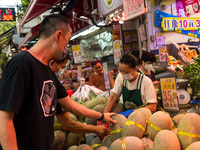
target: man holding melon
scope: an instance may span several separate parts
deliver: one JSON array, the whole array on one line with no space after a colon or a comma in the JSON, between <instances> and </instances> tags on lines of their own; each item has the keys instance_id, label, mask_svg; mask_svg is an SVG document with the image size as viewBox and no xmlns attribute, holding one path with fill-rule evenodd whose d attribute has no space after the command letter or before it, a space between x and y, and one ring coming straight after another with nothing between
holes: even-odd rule
<instances>
[{"instance_id":1,"label":"man holding melon","mask_svg":"<svg viewBox=\"0 0 200 150\"><path fill-rule=\"evenodd\" d=\"M110 112L112 109L118 97L123 96L123 102L125 109L133 109L133 110L141 107L145 107L149 109L153 112L155 112L157 108L157 97L155 89L153 84L151 80L146 76L142 74L137 72L137 58L131 54L124 54L120 60L119 65L119 70L120 72L116 78L114 87L111 92L111 94L107 102L104 112Z\"/></svg>"},{"instance_id":2,"label":"man holding melon","mask_svg":"<svg viewBox=\"0 0 200 150\"><path fill-rule=\"evenodd\" d=\"M39 35L39 40L32 48L27 51L22 51L14 56L7 65L3 73L0 91L0 145L1 143L0 149L11 150L26 150L30 149L45 150L51 149L54 137L54 118L57 103L66 110L80 116L102 120L108 122L115 123L117 122L109 118L116 113L106 113L102 114L98 112L88 109L80 104L70 99L65 89L58 80L55 74L48 65L50 60L62 58L67 51L68 43L71 36L71 31L69 22L65 17L58 15L50 15L45 17L40 26Z\"/></svg>"}]
</instances>

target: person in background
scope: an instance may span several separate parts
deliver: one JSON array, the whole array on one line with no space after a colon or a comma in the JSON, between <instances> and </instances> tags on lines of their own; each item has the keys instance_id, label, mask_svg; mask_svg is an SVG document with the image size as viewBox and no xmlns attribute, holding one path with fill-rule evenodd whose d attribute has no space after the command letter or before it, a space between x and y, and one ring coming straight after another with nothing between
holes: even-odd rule
<instances>
[{"instance_id":1,"label":"person in background","mask_svg":"<svg viewBox=\"0 0 200 150\"><path fill-rule=\"evenodd\" d=\"M106 91L104 83L104 77L102 65L100 61L96 60L97 61L93 61L91 64L93 69L93 73L90 75L89 80L89 84L90 86L94 86L99 89L103 91ZM108 73L109 77L110 85L111 90L114 86L114 82L115 82L113 78L111 73L108 70Z\"/></svg>"},{"instance_id":2,"label":"person in background","mask_svg":"<svg viewBox=\"0 0 200 150\"><path fill-rule=\"evenodd\" d=\"M55 117L57 103L65 110L71 112L76 115L79 116L96 119L113 123L117 123L111 117L117 113L102 113L89 109L78 103L72 100L71 100L62 84L60 83L55 74L48 65L50 60L62 59L66 52L68 53L67 46L68 48L68 43L71 37L71 29L68 21L65 17L58 14L45 16L40 26L39 35L39 39L35 45L26 51L22 51L15 55L8 63L2 75L2 81L0 89L0 149L11 150L26 150L30 149L45 150L51 149L54 137L54 115Z\"/></svg>"},{"instance_id":3,"label":"person in background","mask_svg":"<svg viewBox=\"0 0 200 150\"><path fill-rule=\"evenodd\" d=\"M62 110L59 104L57 104L57 106L56 111L57 109L56 116L57 118L61 124L64 131L75 133L94 133L100 136L104 135L107 130L106 129L104 125L100 125L96 126L92 125L86 125L73 120L70 117L69 112ZM63 75L63 73L62 68L63 70L66 66L68 60L70 60L69 54L68 54L61 60L52 60L49 62L49 66L55 74L59 72L60 71L59 75L58 77Z\"/></svg>"},{"instance_id":4,"label":"person in background","mask_svg":"<svg viewBox=\"0 0 200 150\"><path fill-rule=\"evenodd\" d=\"M119 62L119 73L116 78L114 88L112 89L110 97L109 97L105 107L104 112L110 112L112 109L118 97L123 96L123 103L125 108L128 108L124 105L129 104L133 105L135 107L134 109L140 108L141 107L145 107L152 111L150 112L155 112L157 108L157 97L156 92L154 86L152 82L149 78L142 74L137 72L137 68L138 62L137 58L131 54L127 54L123 55Z\"/></svg>"}]
</instances>

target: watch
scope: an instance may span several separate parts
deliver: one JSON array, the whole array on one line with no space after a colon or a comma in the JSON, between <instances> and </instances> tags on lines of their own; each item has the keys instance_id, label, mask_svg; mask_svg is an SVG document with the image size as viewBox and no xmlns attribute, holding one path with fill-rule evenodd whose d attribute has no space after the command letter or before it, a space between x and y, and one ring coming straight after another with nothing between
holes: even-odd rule
<instances>
[{"instance_id":1,"label":"watch","mask_svg":"<svg viewBox=\"0 0 200 150\"><path fill-rule=\"evenodd\" d=\"M102 116L98 119L96 120L100 121L104 119L104 113L102 113Z\"/></svg>"}]
</instances>

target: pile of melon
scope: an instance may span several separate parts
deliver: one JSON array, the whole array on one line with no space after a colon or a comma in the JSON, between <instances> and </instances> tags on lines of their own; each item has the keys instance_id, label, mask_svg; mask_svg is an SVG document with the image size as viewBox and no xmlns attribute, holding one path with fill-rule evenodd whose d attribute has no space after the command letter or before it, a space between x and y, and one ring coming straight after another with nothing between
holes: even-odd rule
<instances>
[{"instance_id":1,"label":"pile of melon","mask_svg":"<svg viewBox=\"0 0 200 150\"><path fill-rule=\"evenodd\" d=\"M131 113L127 118L120 114L112 117L118 123L109 125L109 134L103 137L103 139L99 137L94 133L86 134L78 134L70 133L63 135L60 130L55 133L54 146L59 145L56 150L80 150L78 149L87 150L124 150L188 150L196 150L200 149L200 116L195 113L179 114L171 118L169 113L162 111L158 111L152 114L150 110L146 108L140 108ZM107 99L104 97L96 97L95 99L88 101L83 105L90 109L97 110L95 111L103 112ZM98 120L78 117L74 118L75 116L71 115L74 119L82 123L96 125ZM122 104L116 103L113 111L117 113L124 111ZM57 143L61 143L62 147ZM56 129L61 129L57 127ZM63 138L61 141L61 137Z\"/></svg>"}]
</instances>

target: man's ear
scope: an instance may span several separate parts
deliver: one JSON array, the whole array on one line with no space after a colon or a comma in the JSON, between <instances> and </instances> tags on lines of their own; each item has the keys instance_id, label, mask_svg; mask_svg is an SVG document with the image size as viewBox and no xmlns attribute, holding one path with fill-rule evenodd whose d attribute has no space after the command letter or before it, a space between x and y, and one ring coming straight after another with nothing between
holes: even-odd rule
<instances>
[{"instance_id":1,"label":"man's ear","mask_svg":"<svg viewBox=\"0 0 200 150\"><path fill-rule=\"evenodd\" d=\"M49 65L49 66L52 70L55 63L55 61L54 60L50 60Z\"/></svg>"},{"instance_id":2,"label":"man's ear","mask_svg":"<svg viewBox=\"0 0 200 150\"><path fill-rule=\"evenodd\" d=\"M61 34L62 36L62 32L63 31L59 30L57 31L56 31L54 35L56 37L54 37L57 42L59 41Z\"/></svg>"}]
</instances>

